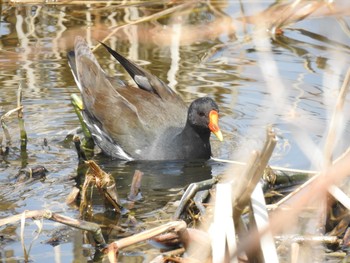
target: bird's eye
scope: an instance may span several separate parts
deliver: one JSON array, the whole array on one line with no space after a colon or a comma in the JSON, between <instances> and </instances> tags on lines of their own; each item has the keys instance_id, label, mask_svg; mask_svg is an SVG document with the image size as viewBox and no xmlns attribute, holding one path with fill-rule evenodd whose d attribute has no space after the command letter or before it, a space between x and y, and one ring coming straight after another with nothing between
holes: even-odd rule
<instances>
[{"instance_id":1,"label":"bird's eye","mask_svg":"<svg viewBox=\"0 0 350 263\"><path fill-rule=\"evenodd\" d=\"M199 116L203 117L204 115L205 117L205 113L203 112L199 112Z\"/></svg>"}]
</instances>

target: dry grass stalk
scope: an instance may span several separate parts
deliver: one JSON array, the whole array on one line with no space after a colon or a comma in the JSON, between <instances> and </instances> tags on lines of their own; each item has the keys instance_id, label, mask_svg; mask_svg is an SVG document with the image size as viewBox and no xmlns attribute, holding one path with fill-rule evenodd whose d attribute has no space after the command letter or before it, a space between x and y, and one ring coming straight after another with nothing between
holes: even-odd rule
<instances>
[{"instance_id":1,"label":"dry grass stalk","mask_svg":"<svg viewBox=\"0 0 350 263\"><path fill-rule=\"evenodd\" d=\"M320 173L318 172L320 171L310 170L298 169L275 166L269 165L268 168L273 170L283 172L297 174L307 174L312 175ZM235 165L241 166L245 166L248 164L244 162L230 160L218 158L211 157L212 160L215 161L225 163L229 163Z\"/></svg>"}]
</instances>

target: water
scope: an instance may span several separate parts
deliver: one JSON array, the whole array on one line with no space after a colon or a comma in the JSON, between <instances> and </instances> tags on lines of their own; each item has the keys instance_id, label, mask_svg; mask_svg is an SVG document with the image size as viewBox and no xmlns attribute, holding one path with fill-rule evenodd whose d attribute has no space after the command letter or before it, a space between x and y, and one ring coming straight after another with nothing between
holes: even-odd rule
<instances>
[{"instance_id":1,"label":"water","mask_svg":"<svg viewBox=\"0 0 350 263\"><path fill-rule=\"evenodd\" d=\"M211 6L204 3L178 10L183 12L131 25L124 25L163 10L163 6L152 3L117 8L113 4L67 5L25 5L2 2L0 24L0 116L16 107L16 93L20 83L22 87L25 125L29 137L27 156L21 155L19 144L19 129L15 113L7 121L12 137L9 155L0 161L0 217L7 217L26 210L47 209L73 217L79 217L78 209L65 205L65 200L75 183L73 179L78 163L74 146L65 136L80 124L70 103L70 94L79 93L66 61L66 53L73 48L75 35L83 35L92 46L115 31L106 43L167 82L189 103L195 98L206 95L213 97L220 106L220 123L225 140L222 144L212 138L215 157L238 160L243 159L254 149L259 148L263 142L266 126L273 123L279 140L270 164L286 167L305 169L316 167L318 163L313 161L321 151L331 114L350 60L350 41L348 33L349 15L349 5L346 1L340 2L332 15L326 10L293 25L277 38L268 40L272 53L258 48L259 43L253 40L255 24L251 23L245 24L240 18L242 14L253 15L267 8L272 2L245 3L241 7L237 1L213 1ZM146 173L142 182L143 200L134 207L133 211L140 222L149 219L185 186L192 182L206 179L223 173L226 166L217 162L197 163L175 162L122 162L98 155L93 158L108 172L115 177L122 201L126 198L134 171L138 169ZM60 225L45 220L43 232L34 244L29 257L36 262L54 261L58 262L85 261L94 256L91 247L81 245L81 234L78 230L71 233L68 242L55 247L44 243ZM19 239L20 228L18 224L0 227L0 259L5 262L21 261L23 254ZM22 167L42 165L49 171L45 180L17 183L14 177ZM346 148L350 131L349 122L349 99L347 95L341 139L335 153L340 153ZM109 74L115 74L121 67L100 47L95 53L98 60ZM128 250L120 256L126 263L129 258L139 262L148 257L139 250ZM29 219L25 231L27 246L35 235L36 227ZM271 54L277 70L278 79L270 69L274 66L269 59ZM95 209L103 210L100 203ZM43 145L46 138L48 146Z\"/></svg>"}]
</instances>

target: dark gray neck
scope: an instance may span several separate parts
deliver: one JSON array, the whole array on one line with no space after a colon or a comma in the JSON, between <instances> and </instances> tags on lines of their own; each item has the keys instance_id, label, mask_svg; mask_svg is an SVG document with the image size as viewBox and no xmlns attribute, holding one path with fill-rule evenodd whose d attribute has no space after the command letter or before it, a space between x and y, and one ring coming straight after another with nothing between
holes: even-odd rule
<instances>
[{"instance_id":1,"label":"dark gray neck","mask_svg":"<svg viewBox=\"0 0 350 263\"><path fill-rule=\"evenodd\" d=\"M211 148L209 140L210 136L210 131L206 129L197 129L188 123L187 122L185 127L182 131L180 135L181 138L182 148L184 154L184 158L189 159L209 159L211 155Z\"/></svg>"}]
</instances>

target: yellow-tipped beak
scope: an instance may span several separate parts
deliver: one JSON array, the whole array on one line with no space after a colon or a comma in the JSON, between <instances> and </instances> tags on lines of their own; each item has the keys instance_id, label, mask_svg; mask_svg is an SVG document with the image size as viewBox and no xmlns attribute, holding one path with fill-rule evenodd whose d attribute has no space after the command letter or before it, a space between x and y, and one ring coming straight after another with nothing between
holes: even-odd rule
<instances>
[{"instance_id":1,"label":"yellow-tipped beak","mask_svg":"<svg viewBox=\"0 0 350 263\"><path fill-rule=\"evenodd\" d=\"M214 110L211 110L209 113L209 124L208 126L212 133L221 141L223 141L223 136L221 131L218 125L218 112Z\"/></svg>"}]
</instances>

